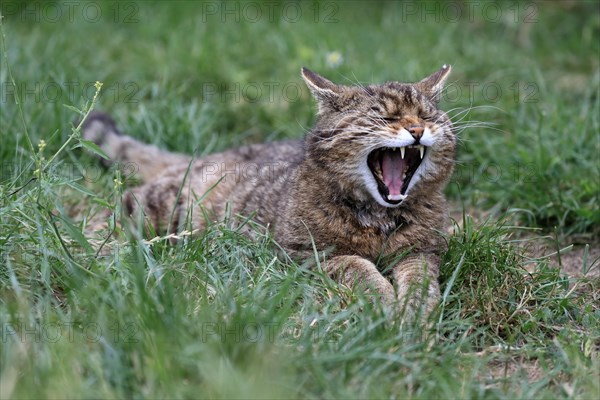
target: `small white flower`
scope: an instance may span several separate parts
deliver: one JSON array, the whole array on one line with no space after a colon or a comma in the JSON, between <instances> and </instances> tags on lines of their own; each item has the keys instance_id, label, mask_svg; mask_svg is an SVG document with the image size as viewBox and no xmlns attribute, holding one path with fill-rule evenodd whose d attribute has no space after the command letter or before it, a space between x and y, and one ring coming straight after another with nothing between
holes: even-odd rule
<instances>
[{"instance_id":1,"label":"small white flower","mask_svg":"<svg viewBox=\"0 0 600 400\"><path fill-rule=\"evenodd\" d=\"M344 62L342 54L338 51L334 51L332 52L328 52L326 55L326 65L330 68L337 68Z\"/></svg>"}]
</instances>

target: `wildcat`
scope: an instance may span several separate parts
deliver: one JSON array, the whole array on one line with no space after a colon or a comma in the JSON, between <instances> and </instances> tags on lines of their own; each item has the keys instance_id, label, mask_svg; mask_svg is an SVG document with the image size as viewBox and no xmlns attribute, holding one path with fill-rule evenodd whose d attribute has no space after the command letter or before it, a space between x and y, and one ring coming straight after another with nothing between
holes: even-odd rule
<instances>
[{"instance_id":1,"label":"wildcat","mask_svg":"<svg viewBox=\"0 0 600 400\"><path fill-rule=\"evenodd\" d=\"M441 69L417 83L388 82L380 85L358 86L338 85L303 67L300 73L318 103L318 116L314 127L302 140L249 145L194 160L189 156L166 152L122 134L108 114L92 113L82 126L83 137L94 142L115 162L136 164L143 184L126 193L123 202L126 215L144 216L157 233L176 232L190 217L193 228L202 229L210 221L222 220L225 215L253 216L253 220L271 230L275 239L292 258L301 259L314 258L314 249L327 255L320 264L324 271L341 283L377 296L386 304L399 305L409 313L416 314L423 304L426 313L434 308L440 297L438 282L440 255L446 244L439 232L444 229L447 208L442 191L453 170L456 140L450 119L437 106L444 83L452 69L446 64ZM400 254L385 272L381 261Z\"/></svg>"}]
</instances>

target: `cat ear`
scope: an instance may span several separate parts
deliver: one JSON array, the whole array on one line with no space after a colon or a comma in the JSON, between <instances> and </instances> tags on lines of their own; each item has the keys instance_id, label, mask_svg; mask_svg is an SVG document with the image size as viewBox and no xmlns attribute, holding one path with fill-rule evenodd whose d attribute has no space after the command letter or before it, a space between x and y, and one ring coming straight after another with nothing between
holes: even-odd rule
<instances>
[{"instance_id":1,"label":"cat ear","mask_svg":"<svg viewBox=\"0 0 600 400\"><path fill-rule=\"evenodd\" d=\"M441 69L417 83L416 84L417 88L423 92L429 97L436 102L440 99L444 85L451 71L451 66L445 63L441 68Z\"/></svg>"},{"instance_id":2,"label":"cat ear","mask_svg":"<svg viewBox=\"0 0 600 400\"><path fill-rule=\"evenodd\" d=\"M305 67L302 67L301 74L308 87L313 95L319 103L319 110L325 105L334 101L339 95L341 91L340 87L323 77L313 72Z\"/></svg>"}]
</instances>

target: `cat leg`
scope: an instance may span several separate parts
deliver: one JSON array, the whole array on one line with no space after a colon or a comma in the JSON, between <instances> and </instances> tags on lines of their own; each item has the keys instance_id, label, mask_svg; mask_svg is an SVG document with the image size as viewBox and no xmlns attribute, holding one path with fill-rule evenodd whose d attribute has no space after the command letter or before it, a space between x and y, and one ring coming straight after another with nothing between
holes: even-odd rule
<instances>
[{"instance_id":1,"label":"cat leg","mask_svg":"<svg viewBox=\"0 0 600 400\"><path fill-rule=\"evenodd\" d=\"M185 155L168 152L160 149L156 146L143 143L129 136L123 135L118 129L113 119L105 113L93 112L88 117L83 124L81 132L84 139L94 142L109 156L110 160L101 159L105 167L119 162L130 177L133 172L134 176L145 182L154 179L170 166L190 163L191 157Z\"/></svg>"},{"instance_id":2,"label":"cat leg","mask_svg":"<svg viewBox=\"0 0 600 400\"><path fill-rule=\"evenodd\" d=\"M189 234L205 227L206 223L206 216L201 207L197 206L193 208L194 213L188 212L198 199L194 192L182 184L183 178L177 179L167 174L165 176L126 191L122 198L122 218L114 215L110 209L101 209L88 220L85 227L85 234L93 248L97 249L102 246L102 255L109 255L118 243L117 238L109 227L113 224L118 233L124 227L138 237L150 238L167 234L173 234L170 242L174 243L183 230L187 230Z\"/></svg>"},{"instance_id":3,"label":"cat leg","mask_svg":"<svg viewBox=\"0 0 600 400\"><path fill-rule=\"evenodd\" d=\"M169 177L165 177L129 190L123 196L123 209L124 215L135 228L144 228L144 236L161 235L178 232L181 226L186 220L187 210L190 202L188 189L182 186L182 181Z\"/></svg>"},{"instance_id":4,"label":"cat leg","mask_svg":"<svg viewBox=\"0 0 600 400\"><path fill-rule=\"evenodd\" d=\"M352 256L337 256L327 260L322 265L324 271L338 282L347 286L353 290L362 290L372 298L374 303L379 299L384 305L390 305L395 302L394 289L391 283L384 277L381 274L373 263L359 256Z\"/></svg>"},{"instance_id":5,"label":"cat leg","mask_svg":"<svg viewBox=\"0 0 600 400\"><path fill-rule=\"evenodd\" d=\"M438 280L440 262L438 257L432 254L427 254L423 253L407 257L391 270L391 277L395 286L399 309L404 311L404 319L411 320L418 316L426 317L430 314L439 302L440 298L440 292Z\"/></svg>"}]
</instances>

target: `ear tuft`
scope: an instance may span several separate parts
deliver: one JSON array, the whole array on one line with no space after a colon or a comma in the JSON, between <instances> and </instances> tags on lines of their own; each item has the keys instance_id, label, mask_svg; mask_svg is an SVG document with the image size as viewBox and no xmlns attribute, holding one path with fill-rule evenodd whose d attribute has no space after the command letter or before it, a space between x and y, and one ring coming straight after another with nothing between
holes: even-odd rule
<instances>
[{"instance_id":1,"label":"ear tuft","mask_svg":"<svg viewBox=\"0 0 600 400\"><path fill-rule=\"evenodd\" d=\"M306 83L314 97L319 101L319 103L337 98L340 92L340 87L323 77L305 67L302 67L301 72L302 77Z\"/></svg>"},{"instance_id":2,"label":"ear tuft","mask_svg":"<svg viewBox=\"0 0 600 400\"><path fill-rule=\"evenodd\" d=\"M442 92L445 83L452 69L450 65L444 64L441 69L429 76L420 81L416 84L417 88L423 92L433 100L437 103L441 97Z\"/></svg>"}]
</instances>

